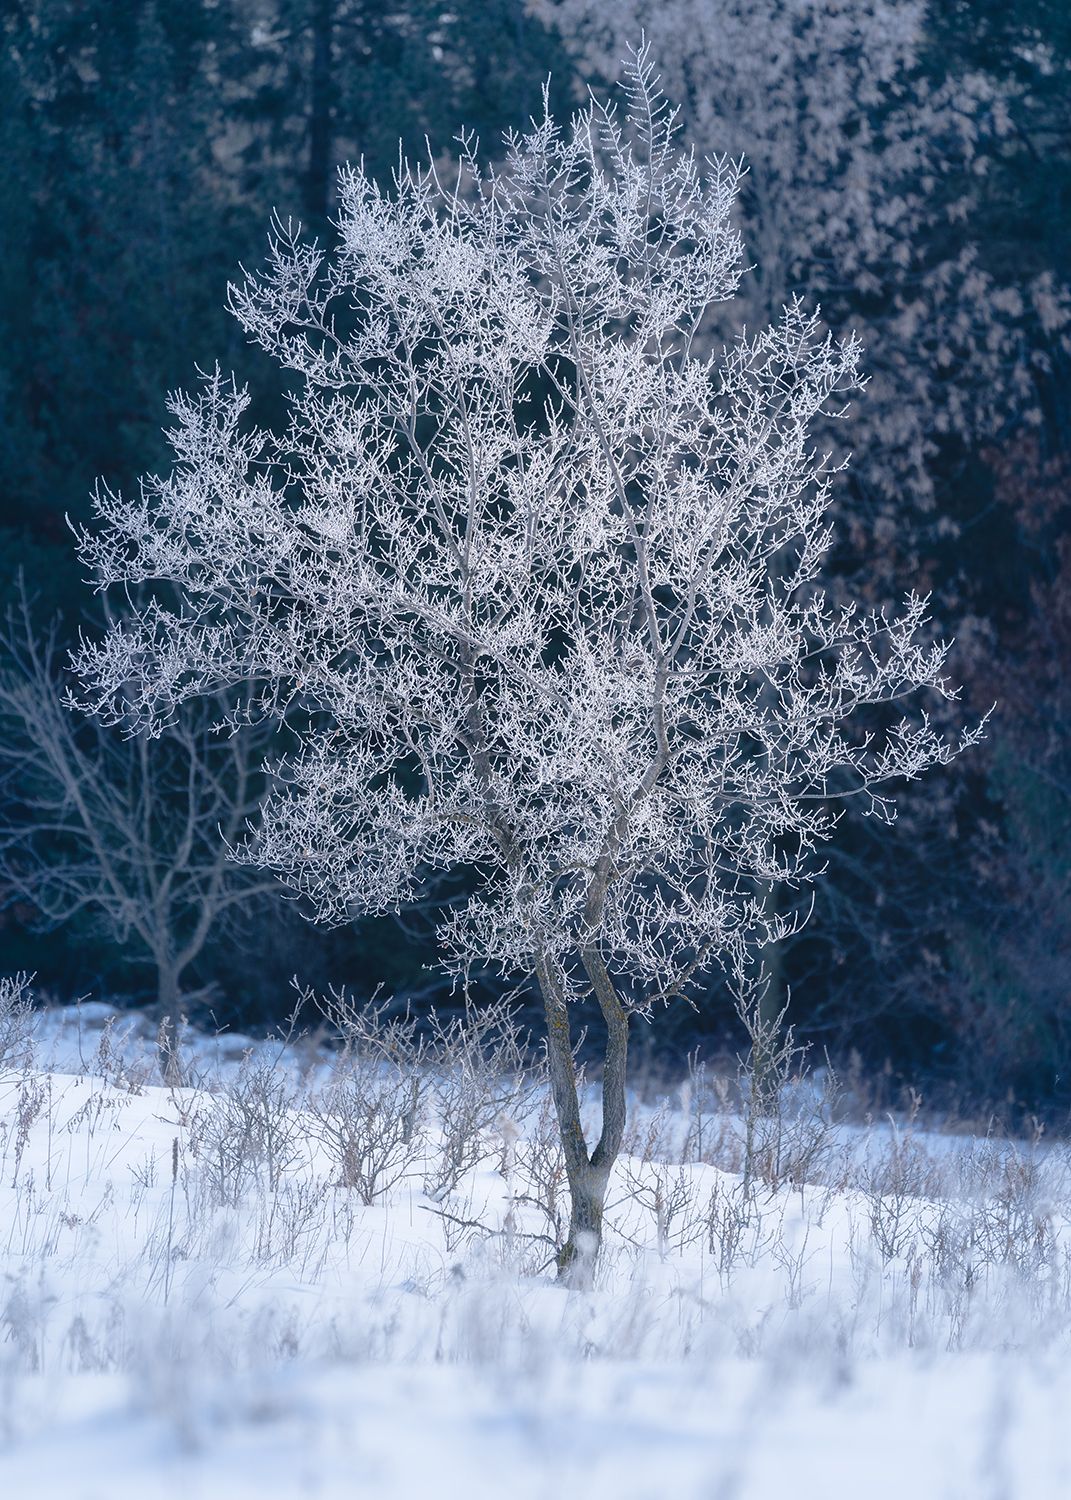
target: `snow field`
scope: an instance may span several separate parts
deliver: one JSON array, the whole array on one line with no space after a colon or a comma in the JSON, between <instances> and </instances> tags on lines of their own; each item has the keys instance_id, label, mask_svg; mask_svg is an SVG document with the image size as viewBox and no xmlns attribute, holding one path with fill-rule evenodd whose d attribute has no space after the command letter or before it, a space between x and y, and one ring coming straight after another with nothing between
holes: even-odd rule
<instances>
[{"instance_id":1,"label":"snow field","mask_svg":"<svg viewBox=\"0 0 1071 1500\"><path fill-rule=\"evenodd\" d=\"M1071 1159L1063 1146L934 1135L904 1124L847 1130L801 1108L767 1124L747 1181L741 1169L742 1122L716 1090L688 1086L654 1107L642 1105L610 1192L607 1247L591 1291L562 1290L548 1267L563 1199L544 1096L538 1088L511 1096L519 1108L480 1133L457 1183L443 1190L448 1089L437 1080L406 1142L386 1142L392 1166L368 1203L323 1124L338 1078L261 1047L242 1065L240 1044L196 1041L197 1087L165 1088L148 1081L153 1059L89 1009L44 1022L35 1049L0 1075L0 1495L88 1500L290 1496L701 1497L711 1500L854 1496L1045 1500L1071 1493L1071 1447L1065 1417L1071 1392ZM273 1157L247 1108L251 1076L265 1111L278 1110Z\"/></svg>"}]
</instances>

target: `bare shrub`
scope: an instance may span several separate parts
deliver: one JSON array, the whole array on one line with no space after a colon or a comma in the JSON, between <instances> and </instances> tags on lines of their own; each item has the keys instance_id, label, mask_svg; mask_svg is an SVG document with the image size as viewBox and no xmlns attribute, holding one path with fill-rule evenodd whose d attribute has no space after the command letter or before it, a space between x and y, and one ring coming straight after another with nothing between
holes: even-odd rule
<instances>
[{"instance_id":1,"label":"bare shrub","mask_svg":"<svg viewBox=\"0 0 1071 1500\"><path fill-rule=\"evenodd\" d=\"M920 1097L912 1092L911 1108L906 1124L901 1126L892 1121L892 1135L888 1148L875 1165L867 1191L869 1221L873 1240L885 1262L903 1255L918 1233L920 1205L927 1191L936 1188L933 1165L924 1149L916 1142L911 1133L921 1102Z\"/></svg>"},{"instance_id":2,"label":"bare shrub","mask_svg":"<svg viewBox=\"0 0 1071 1500\"><path fill-rule=\"evenodd\" d=\"M738 1262L743 1258L746 1239L754 1229L759 1218L759 1212L752 1193L742 1180L733 1182L716 1181L706 1206L705 1223L708 1249L723 1279L731 1276Z\"/></svg>"},{"instance_id":3,"label":"bare shrub","mask_svg":"<svg viewBox=\"0 0 1071 1500\"><path fill-rule=\"evenodd\" d=\"M194 1117L191 1139L207 1173L218 1202L238 1205L248 1185L263 1174L270 1192L278 1188L282 1174L300 1154L305 1128L285 1075L273 1061L255 1061L247 1054L230 1086L209 1097Z\"/></svg>"},{"instance_id":4,"label":"bare shrub","mask_svg":"<svg viewBox=\"0 0 1071 1500\"><path fill-rule=\"evenodd\" d=\"M339 1037L341 1048L329 1083L311 1100L311 1127L338 1174L338 1185L356 1190L365 1204L369 1206L410 1175L423 1146L422 1133L432 1088L424 1040L418 1035L418 1022L408 1011L393 1016L389 1000L361 1007L339 990L320 1003Z\"/></svg>"},{"instance_id":5,"label":"bare shrub","mask_svg":"<svg viewBox=\"0 0 1071 1500\"><path fill-rule=\"evenodd\" d=\"M775 1191L786 1183L794 1186L820 1181L837 1144L831 1121L838 1087L831 1070L824 1070L820 1078L805 1068L807 1049L796 1044L793 1027L785 1025L788 1001L774 1014L767 1009L769 981L762 973L752 985L740 987L738 1011L749 1040L749 1052L741 1064L738 1079L742 1105L744 1138L743 1169L746 1184L757 1178Z\"/></svg>"},{"instance_id":6,"label":"bare shrub","mask_svg":"<svg viewBox=\"0 0 1071 1500\"><path fill-rule=\"evenodd\" d=\"M680 1144L680 1117L663 1102L643 1121L635 1122L627 1133L620 1165L620 1182L625 1195L612 1206L618 1207L624 1202L637 1206L654 1221L656 1249L663 1258L672 1249L678 1250L700 1238L703 1232L703 1218L694 1212L694 1191L690 1172L684 1164L671 1165L686 1153L687 1142ZM687 1093L687 1083L682 1092Z\"/></svg>"},{"instance_id":7,"label":"bare shrub","mask_svg":"<svg viewBox=\"0 0 1071 1500\"><path fill-rule=\"evenodd\" d=\"M647 1118L634 1119L626 1132L623 1144L624 1151L631 1157L645 1163L667 1160L676 1153L671 1148L672 1122L664 1100Z\"/></svg>"},{"instance_id":8,"label":"bare shrub","mask_svg":"<svg viewBox=\"0 0 1071 1500\"><path fill-rule=\"evenodd\" d=\"M732 1173L743 1172L745 1145L739 1126L738 1100L739 1090L727 1074L719 1071L707 1074L706 1066L697 1062L689 1082L689 1122L682 1148L682 1160L704 1163Z\"/></svg>"},{"instance_id":9,"label":"bare shrub","mask_svg":"<svg viewBox=\"0 0 1071 1500\"><path fill-rule=\"evenodd\" d=\"M647 1213L654 1222L656 1250L663 1259L671 1251L679 1252L702 1237L705 1227L703 1215L696 1211L695 1191L690 1170L684 1165L673 1166L663 1161L637 1162L633 1157L624 1157L622 1163L621 1178L629 1200Z\"/></svg>"},{"instance_id":10,"label":"bare shrub","mask_svg":"<svg viewBox=\"0 0 1071 1500\"><path fill-rule=\"evenodd\" d=\"M317 1237L323 1230L327 1186L323 1180L296 1177L279 1181L257 1222L254 1240L256 1259L262 1262L280 1260L288 1264L297 1263L303 1276L309 1275L310 1258L322 1259L324 1247L317 1247Z\"/></svg>"},{"instance_id":11,"label":"bare shrub","mask_svg":"<svg viewBox=\"0 0 1071 1500\"><path fill-rule=\"evenodd\" d=\"M919 1224L919 1237L928 1255L932 1273L938 1283L972 1285L977 1267L977 1257L971 1216L965 1213L958 1205L943 1203L934 1215L922 1217Z\"/></svg>"},{"instance_id":12,"label":"bare shrub","mask_svg":"<svg viewBox=\"0 0 1071 1500\"><path fill-rule=\"evenodd\" d=\"M320 1005L342 1045L331 1080L312 1106L317 1136L339 1170L343 1185L356 1188L369 1204L408 1174L421 1150L425 1151L424 1190L434 1202L442 1203L467 1173L503 1151L503 1140L516 1132L545 1076L541 1068L528 1063L524 1038L517 1032L515 1010L508 998L446 1018L433 1010L420 1021L407 1010L398 1013L387 999L360 1007L342 992L334 992ZM433 1121L437 1128L432 1139L424 1127Z\"/></svg>"},{"instance_id":13,"label":"bare shrub","mask_svg":"<svg viewBox=\"0 0 1071 1500\"><path fill-rule=\"evenodd\" d=\"M979 1264L1008 1266L1021 1276L1033 1279L1042 1277L1059 1247L1051 1207L1044 1192L1041 1164L1036 1156L1010 1145L1003 1150L989 1153L992 1169L984 1196L974 1204L970 1219L970 1232L973 1249Z\"/></svg>"},{"instance_id":14,"label":"bare shrub","mask_svg":"<svg viewBox=\"0 0 1071 1500\"><path fill-rule=\"evenodd\" d=\"M697 1050L687 1054L687 1077L678 1089L681 1111L687 1123L680 1154L681 1162L706 1162L717 1141L719 1106L724 1104L726 1097L725 1081L720 1078L711 1078L708 1073L708 1066Z\"/></svg>"},{"instance_id":15,"label":"bare shrub","mask_svg":"<svg viewBox=\"0 0 1071 1500\"><path fill-rule=\"evenodd\" d=\"M31 977L24 972L11 976L0 977L0 1070L27 1067L32 1062L36 1021L31 990Z\"/></svg>"},{"instance_id":16,"label":"bare shrub","mask_svg":"<svg viewBox=\"0 0 1071 1500\"><path fill-rule=\"evenodd\" d=\"M462 1176L490 1158L501 1144L503 1122L517 1124L529 1112L535 1092L544 1080L542 1070L530 1067L516 1025L516 1011L506 999L446 1020L432 1013L423 1061L431 1072L438 1148L425 1179L425 1192L435 1201L441 1201L456 1188Z\"/></svg>"},{"instance_id":17,"label":"bare shrub","mask_svg":"<svg viewBox=\"0 0 1071 1500\"><path fill-rule=\"evenodd\" d=\"M517 1204L527 1204L539 1210L548 1227L548 1234L559 1247L565 1242L565 1215L568 1210L567 1178L566 1163L550 1095L544 1095L531 1130L516 1146L518 1174L524 1190L513 1195Z\"/></svg>"},{"instance_id":18,"label":"bare shrub","mask_svg":"<svg viewBox=\"0 0 1071 1500\"><path fill-rule=\"evenodd\" d=\"M424 1091L420 1080L413 1074L366 1056L351 1057L345 1069L313 1103L312 1114L315 1133L339 1174L338 1185L357 1190L363 1202L369 1206L408 1176L418 1149L413 1141Z\"/></svg>"}]
</instances>

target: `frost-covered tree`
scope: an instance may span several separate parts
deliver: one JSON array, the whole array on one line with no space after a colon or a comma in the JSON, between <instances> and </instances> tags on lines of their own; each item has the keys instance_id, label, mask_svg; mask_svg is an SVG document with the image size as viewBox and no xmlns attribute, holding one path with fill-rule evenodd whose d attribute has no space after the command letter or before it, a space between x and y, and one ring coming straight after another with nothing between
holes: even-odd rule
<instances>
[{"instance_id":1,"label":"frost-covered tree","mask_svg":"<svg viewBox=\"0 0 1071 1500\"><path fill-rule=\"evenodd\" d=\"M174 610L154 599L78 656L90 702L156 733L188 699L230 683L256 681L259 711L289 716L303 748L283 765L244 858L281 874L327 922L401 908L459 862L478 876L470 900L446 913L440 931L446 963L492 962L537 982L573 1208L562 1268L599 1243L607 1182L623 1138L629 1017L684 995L715 965L745 984L754 952L786 929L761 894L771 883L808 881L843 800L888 817L890 784L947 760L977 732L951 744L904 702L919 689L945 697L944 647L920 641L925 603L912 596L898 618L830 605L815 581L828 543L832 465L813 449L809 429L858 382L859 342L828 337L797 303L715 356L696 356L693 337L712 306L734 296L742 252L732 215L740 171L724 158L700 166L681 146L644 53L630 65L627 119L592 104L562 133L549 116L509 144L502 171L484 178L466 150L453 186L432 167L405 166L389 195L355 169L341 176L338 248L330 254L279 225L266 269L231 290L232 307L246 330L288 373L292 419L279 433L250 425L247 395L217 373L172 403L175 470L130 496L99 494L100 527L80 539L100 588L166 579L183 600ZM600 1134L588 1142L578 1100L569 1003L593 995L606 1025Z\"/></svg>"},{"instance_id":2,"label":"frost-covered tree","mask_svg":"<svg viewBox=\"0 0 1071 1500\"><path fill-rule=\"evenodd\" d=\"M868 350L868 388L854 428L853 478L866 502L859 541L893 559L897 513L908 498L923 518L933 503L933 461L939 444L950 438L972 445L1006 428L1041 423L1038 376L1071 350L1071 302L1056 266L1000 283L981 260L976 223L983 186L1015 130L1016 84L1007 70L999 77L975 65L944 76L931 56L927 0L660 0L529 0L530 8L568 39L587 78L603 85L618 76L624 43L645 26L653 56L696 149L745 156L750 167L737 208L749 258L756 262L731 315L750 326L765 326L789 296L801 291L820 301L831 324L855 327ZM715 312L708 331L717 341L731 336L730 324ZM1035 66L1044 74L1045 48L1038 39ZM951 523L935 519L938 534Z\"/></svg>"}]
</instances>

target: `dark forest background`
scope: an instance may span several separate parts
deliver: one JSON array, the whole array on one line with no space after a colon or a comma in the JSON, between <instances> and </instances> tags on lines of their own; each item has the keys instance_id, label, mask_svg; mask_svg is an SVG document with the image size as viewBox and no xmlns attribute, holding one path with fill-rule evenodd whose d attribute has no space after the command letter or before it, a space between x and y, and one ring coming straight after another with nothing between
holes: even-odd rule
<instances>
[{"instance_id":1,"label":"dark forest background","mask_svg":"<svg viewBox=\"0 0 1071 1500\"><path fill-rule=\"evenodd\" d=\"M59 616L59 649L80 628L93 629L98 605L82 581L66 519L85 521L97 476L120 488L166 463L164 395L217 361L251 383L270 408L272 371L247 348L223 307L228 277L260 256L273 209L329 236L335 166L359 155L386 182L402 138L414 150L472 128L491 157L502 132L538 113L548 73L555 107L567 109L586 85L584 52L518 0L393 0L182 0L6 0L0 28L0 589L14 606L22 573L35 632ZM984 748L906 795L894 830L846 824L807 930L780 956L776 982L790 987L798 1032L837 1058L980 1105L1063 1113L1071 1102L1071 403L1066 336L1035 300L1016 328L1025 375L998 417L950 430L926 448L930 504L920 533L905 495L876 508L849 478L843 488L836 568L845 579L873 576L932 590L937 620L963 643L955 658L968 715L998 703ZM926 189L962 206L926 220L935 243L914 248L937 259L950 233L970 237L985 275L976 296L1026 289L1047 276L1058 291L1071 277L1071 16L1064 0L940 0L931 7L917 68L926 87L955 87L957 76L988 77L1004 101L1006 123L979 142L967 185L952 171ZM285 898L258 893L212 930L185 978L184 999L196 1018L249 1027L276 1022L290 1005L289 979L432 994L430 917L319 932ZM139 1005L159 999L151 961L135 933L88 902L57 924L10 879L0 885L0 971L35 970L39 989L65 1000L92 993ZM683 1009L651 1035L671 1049L732 1037L732 1001L715 986L700 1013ZM0 780L8 863L31 858L25 836L36 794L24 755ZM61 830L43 848L58 867L72 852ZM25 727L8 717L0 729L12 741ZM882 312L880 284L866 313Z\"/></svg>"}]
</instances>

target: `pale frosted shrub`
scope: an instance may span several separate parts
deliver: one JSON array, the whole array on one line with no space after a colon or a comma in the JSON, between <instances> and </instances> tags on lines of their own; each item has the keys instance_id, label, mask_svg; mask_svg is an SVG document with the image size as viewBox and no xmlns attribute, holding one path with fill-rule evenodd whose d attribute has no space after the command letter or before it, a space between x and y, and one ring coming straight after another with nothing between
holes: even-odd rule
<instances>
[{"instance_id":1,"label":"pale frosted shrub","mask_svg":"<svg viewBox=\"0 0 1071 1500\"><path fill-rule=\"evenodd\" d=\"M13 976L0 977L0 1070L27 1066L32 1062L36 1024L29 974L21 973Z\"/></svg>"}]
</instances>

